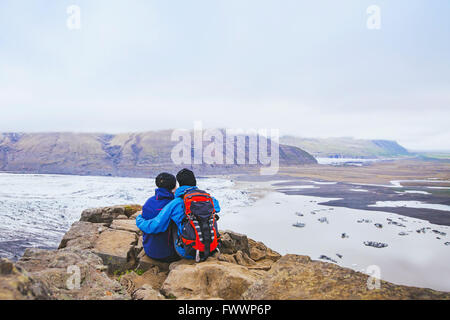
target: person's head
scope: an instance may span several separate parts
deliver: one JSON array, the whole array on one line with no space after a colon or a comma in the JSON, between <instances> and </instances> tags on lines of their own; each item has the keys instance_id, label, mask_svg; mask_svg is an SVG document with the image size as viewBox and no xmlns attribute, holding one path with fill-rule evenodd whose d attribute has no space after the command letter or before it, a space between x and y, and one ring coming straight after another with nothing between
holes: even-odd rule
<instances>
[{"instance_id":1,"label":"person's head","mask_svg":"<svg viewBox=\"0 0 450 320\"><path fill-rule=\"evenodd\" d=\"M170 191L172 191L176 186L176 180L174 175L164 172L158 175L155 180L156 186L159 188L164 188Z\"/></svg>"},{"instance_id":2,"label":"person's head","mask_svg":"<svg viewBox=\"0 0 450 320\"><path fill-rule=\"evenodd\" d=\"M177 173L176 178L179 184L179 186L196 186L196 179L194 173L190 170L185 168L181 170Z\"/></svg>"}]
</instances>

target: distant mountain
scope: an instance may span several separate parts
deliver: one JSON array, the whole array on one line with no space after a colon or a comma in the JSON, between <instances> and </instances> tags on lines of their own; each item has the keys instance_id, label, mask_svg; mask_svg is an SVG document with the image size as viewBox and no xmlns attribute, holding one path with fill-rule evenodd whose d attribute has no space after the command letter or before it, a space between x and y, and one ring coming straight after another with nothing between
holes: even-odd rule
<instances>
[{"instance_id":1,"label":"distant mountain","mask_svg":"<svg viewBox=\"0 0 450 320\"><path fill-rule=\"evenodd\" d=\"M0 171L32 173L73 174L86 175L102 175L144 177L152 176L163 170L173 171L183 167L190 167L203 174L220 174L251 170L258 166L252 165L223 165L219 164L185 165L174 165L171 156L172 149L179 142L171 141L171 130L118 134L84 133L0 133ZM280 165L300 165L317 163L314 157L299 148L292 146L280 145ZM248 148L246 148L244 156L248 160ZM235 144L234 147L236 151L235 159L239 155Z\"/></svg>"},{"instance_id":2,"label":"distant mountain","mask_svg":"<svg viewBox=\"0 0 450 320\"><path fill-rule=\"evenodd\" d=\"M386 140L368 140L349 138L345 137L341 138L303 138L291 136L282 136L279 143L298 147L317 157L357 158L374 158L389 157L406 156L411 155L406 149L394 141Z\"/></svg>"}]
</instances>

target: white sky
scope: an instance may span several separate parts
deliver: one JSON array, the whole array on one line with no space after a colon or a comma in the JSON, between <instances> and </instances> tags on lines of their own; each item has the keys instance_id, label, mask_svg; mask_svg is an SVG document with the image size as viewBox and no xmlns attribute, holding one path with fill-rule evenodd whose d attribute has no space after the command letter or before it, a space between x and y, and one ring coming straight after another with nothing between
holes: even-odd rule
<instances>
[{"instance_id":1,"label":"white sky","mask_svg":"<svg viewBox=\"0 0 450 320\"><path fill-rule=\"evenodd\" d=\"M289 0L169 0L89 1L85 0L35 1L1 0L0 8L0 131L73 131L118 132L154 130L172 128L192 128L194 120L202 120L205 127L254 128L279 128L281 133L310 137L351 136L359 138L389 139L396 140L409 149L450 150L450 2L420 0L372 1L336 0L309 1ZM81 7L81 30L68 30L66 8L73 3ZM368 30L366 8L374 3L381 7L381 30Z\"/></svg>"}]
</instances>

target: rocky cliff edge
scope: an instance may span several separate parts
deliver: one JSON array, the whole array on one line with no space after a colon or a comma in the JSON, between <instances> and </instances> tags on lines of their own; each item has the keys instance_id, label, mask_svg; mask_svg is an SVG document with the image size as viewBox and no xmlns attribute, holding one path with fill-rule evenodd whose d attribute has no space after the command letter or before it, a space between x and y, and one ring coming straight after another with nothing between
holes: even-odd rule
<instances>
[{"instance_id":1,"label":"rocky cliff edge","mask_svg":"<svg viewBox=\"0 0 450 320\"><path fill-rule=\"evenodd\" d=\"M367 285L368 275L330 263L312 260L306 256L289 254L282 256L261 243L231 231L223 231L221 253L209 258L206 262L196 263L191 260L182 260L169 264L156 261L147 257L143 250L141 233L135 225L135 217L140 213L141 207L137 205L127 205L84 210L79 222L75 222L63 238L57 250L27 249L22 258L15 264L5 259L0 259L0 299L75 299L79 300L98 299L142 300L185 299L243 299L247 300L284 299L450 299L450 294L427 289L396 285L382 280L379 289L370 290Z\"/></svg>"}]
</instances>

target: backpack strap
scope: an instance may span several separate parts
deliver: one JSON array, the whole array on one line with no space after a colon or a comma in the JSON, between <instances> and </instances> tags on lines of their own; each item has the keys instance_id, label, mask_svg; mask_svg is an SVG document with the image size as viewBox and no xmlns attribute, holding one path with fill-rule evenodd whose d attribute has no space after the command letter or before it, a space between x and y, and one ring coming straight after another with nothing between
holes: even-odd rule
<instances>
[{"instance_id":1,"label":"backpack strap","mask_svg":"<svg viewBox=\"0 0 450 320\"><path fill-rule=\"evenodd\" d=\"M183 257L178 251L176 248L179 240L178 233L178 228L176 224L172 221L170 221L169 230L169 240L171 236L172 237L173 243L173 247L176 253L179 257L183 258Z\"/></svg>"}]
</instances>

